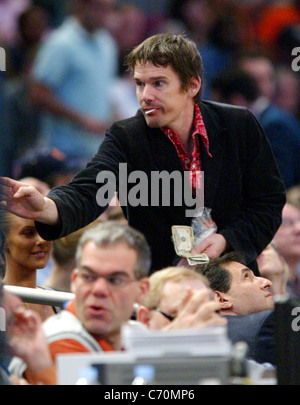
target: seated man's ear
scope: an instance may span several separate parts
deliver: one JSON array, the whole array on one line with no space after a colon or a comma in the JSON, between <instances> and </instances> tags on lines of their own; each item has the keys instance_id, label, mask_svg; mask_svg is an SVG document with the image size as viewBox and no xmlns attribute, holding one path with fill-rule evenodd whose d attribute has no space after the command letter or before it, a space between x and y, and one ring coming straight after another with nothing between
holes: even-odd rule
<instances>
[{"instance_id":1,"label":"seated man's ear","mask_svg":"<svg viewBox=\"0 0 300 405\"><path fill-rule=\"evenodd\" d=\"M201 86L201 78L199 77L192 77L189 84L189 95L193 98L197 95L200 90Z\"/></svg>"},{"instance_id":2,"label":"seated man's ear","mask_svg":"<svg viewBox=\"0 0 300 405\"><path fill-rule=\"evenodd\" d=\"M227 297L226 293L223 293L219 291L214 291L214 298L220 305L220 309L223 310L227 310L232 308L232 304L229 297Z\"/></svg>"},{"instance_id":3,"label":"seated man's ear","mask_svg":"<svg viewBox=\"0 0 300 405\"><path fill-rule=\"evenodd\" d=\"M136 315L137 321L141 322L143 324L148 327L150 320L150 310L146 307L141 305L137 310Z\"/></svg>"}]
</instances>

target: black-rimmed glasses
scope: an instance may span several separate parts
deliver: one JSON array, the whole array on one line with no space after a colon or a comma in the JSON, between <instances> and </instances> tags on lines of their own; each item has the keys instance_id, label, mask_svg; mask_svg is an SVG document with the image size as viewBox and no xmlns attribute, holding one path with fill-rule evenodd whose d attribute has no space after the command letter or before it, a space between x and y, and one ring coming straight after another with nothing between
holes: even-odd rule
<instances>
[{"instance_id":1,"label":"black-rimmed glasses","mask_svg":"<svg viewBox=\"0 0 300 405\"><path fill-rule=\"evenodd\" d=\"M155 312L156 311L160 313L166 318L170 321L172 322L175 318L175 316L170 315L158 308L155 308Z\"/></svg>"}]
</instances>

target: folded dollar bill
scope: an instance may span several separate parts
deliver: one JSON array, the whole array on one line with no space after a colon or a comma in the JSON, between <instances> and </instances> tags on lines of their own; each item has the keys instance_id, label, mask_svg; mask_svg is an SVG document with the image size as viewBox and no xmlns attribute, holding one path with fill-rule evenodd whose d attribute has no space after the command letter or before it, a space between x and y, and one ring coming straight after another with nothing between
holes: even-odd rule
<instances>
[{"instance_id":1,"label":"folded dollar bill","mask_svg":"<svg viewBox=\"0 0 300 405\"><path fill-rule=\"evenodd\" d=\"M172 238L174 245L175 251L178 256L186 258L189 264L192 265L207 263L209 260L208 256L204 253L192 253L191 251L195 246L195 240L193 230L193 228L189 226L179 225L173 225L172 228Z\"/></svg>"}]
</instances>

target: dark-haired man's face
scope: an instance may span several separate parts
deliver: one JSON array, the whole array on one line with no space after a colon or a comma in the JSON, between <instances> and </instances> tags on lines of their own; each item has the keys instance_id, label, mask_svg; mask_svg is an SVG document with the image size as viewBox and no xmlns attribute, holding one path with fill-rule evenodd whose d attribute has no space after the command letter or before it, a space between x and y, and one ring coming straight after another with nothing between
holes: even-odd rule
<instances>
[{"instance_id":1,"label":"dark-haired man's face","mask_svg":"<svg viewBox=\"0 0 300 405\"><path fill-rule=\"evenodd\" d=\"M82 22L85 27L89 32L93 32L102 27L105 26L106 21L109 14L112 10L115 4L115 0L92 0L84 1L82 0L79 2L81 7L80 10L80 18Z\"/></svg>"},{"instance_id":2,"label":"dark-haired man's face","mask_svg":"<svg viewBox=\"0 0 300 405\"><path fill-rule=\"evenodd\" d=\"M274 303L270 289L272 285L271 281L265 278L255 276L249 268L238 262L230 262L223 265L223 267L229 271L231 275L231 281L229 290L225 293L218 293L219 297L224 301L222 302L223 308L223 313L226 313L230 315L244 315L261 311L273 309Z\"/></svg>"},{"instance_id":3,"label":"dark-haired man's face","mask_svg":"<svg viewBox=\"0 0 300 405\"><path fill-rule=\"evenodd\" d=\"M153 65L150 61L144 64L137 63L134 70L134 79L136 83L136 87L137 97L141 107L148 126L155 128L164 127L175 130L179 134L186 130L187 122L192 121L194 110L194 101L193 99L200 89L201 83L201 79L192 79L190 87L188 91L183 90L178 74L173 70L171 66L166 67Z\"/></svg>"}]
</instances>

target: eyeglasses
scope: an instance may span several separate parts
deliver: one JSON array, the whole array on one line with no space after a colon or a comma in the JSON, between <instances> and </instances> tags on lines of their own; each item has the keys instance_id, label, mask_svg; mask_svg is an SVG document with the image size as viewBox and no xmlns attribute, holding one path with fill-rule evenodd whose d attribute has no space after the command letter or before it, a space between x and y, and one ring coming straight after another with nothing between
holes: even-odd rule
<instances>
[{"instance_id":1,"label":"eyeglasses","mask_svg":"<svg viewBox=\"0 0 300 405\"><path fill-rule=\"evenodd\" d=\"M96 282L99 278L103 278L111 289L119 289L124 287L133 282L134 282L138 281L135 279L131 279L128 275L121 273L113 273L109 275L105 276L100 276L87 270L83 269L79 269L78 272L78 276L87 284L92 284Z\"/></svg>"},{"instance_id":2,"label":"eyeglasses","mask_svg":"<svg viewBox=\"0 0 300 405\"><path fill-rule=\"evenodd\" d=\"M154 310L160 313L166 318L170 321L172 322L176 317L177 316L173 316L169 314L168 314L160 309L159 308L155 308Z\"/></svg>"}]
</instances>

